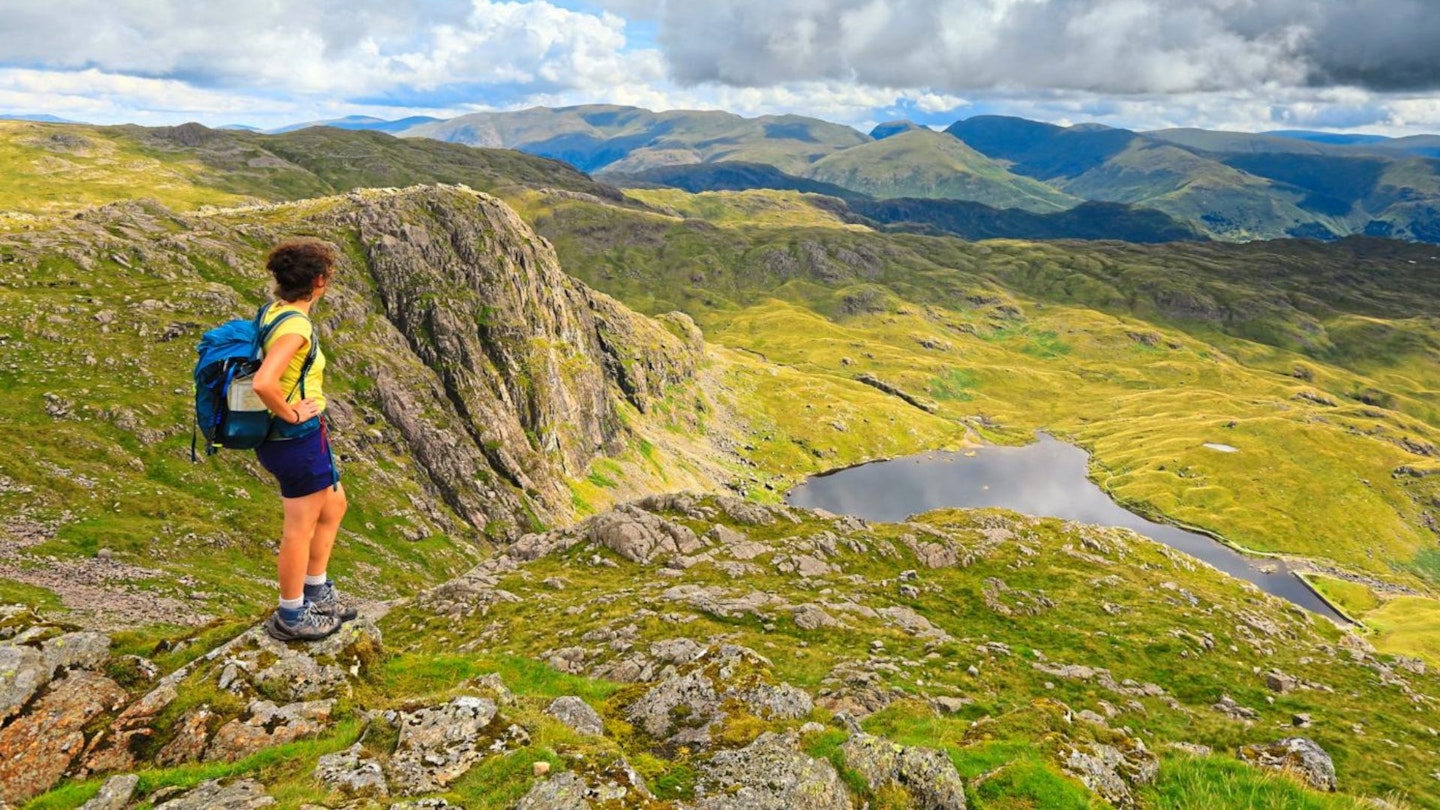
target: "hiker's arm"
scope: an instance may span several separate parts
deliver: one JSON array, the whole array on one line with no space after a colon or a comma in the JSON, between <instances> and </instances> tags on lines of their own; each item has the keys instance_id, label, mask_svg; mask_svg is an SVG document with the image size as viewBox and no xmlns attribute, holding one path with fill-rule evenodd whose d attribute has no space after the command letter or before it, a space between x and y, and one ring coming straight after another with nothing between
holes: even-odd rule
<instances>
[{"instance_id":1,"label":"hiker's arm","mask_svg":"<svg viewBox=\"0 0 1440 810\"><path fill-rule=\"evenodd\" d=\"M270 411L280 420L294 424L303 421L297 408L285 400L286 393L281 386L281 378L291 361L307 344L307 340L300 334L285 334L275 339L268 350L260 368L253 377L253 390Z\"/></svg>"}]
</instances>

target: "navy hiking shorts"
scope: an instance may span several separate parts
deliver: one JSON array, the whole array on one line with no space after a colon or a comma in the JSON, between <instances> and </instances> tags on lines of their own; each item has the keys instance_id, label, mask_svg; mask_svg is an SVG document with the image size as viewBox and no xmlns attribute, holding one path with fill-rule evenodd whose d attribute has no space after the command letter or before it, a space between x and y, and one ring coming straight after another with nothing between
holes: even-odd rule
<instances>
[{"instance_id":1,"label":"navy hiking shorts","mask_svg":"<svg viewBox=\"0 0 1440 810\"><path fill-rule=\"evenodd\" d=\"M305 497L335 485L339 479L330 451L326 429L321 429L299 439L266 441L256 448L256 456L264 468L274 476L279 484L282 497L287 498Z\"/></svg>"}]
</instances>

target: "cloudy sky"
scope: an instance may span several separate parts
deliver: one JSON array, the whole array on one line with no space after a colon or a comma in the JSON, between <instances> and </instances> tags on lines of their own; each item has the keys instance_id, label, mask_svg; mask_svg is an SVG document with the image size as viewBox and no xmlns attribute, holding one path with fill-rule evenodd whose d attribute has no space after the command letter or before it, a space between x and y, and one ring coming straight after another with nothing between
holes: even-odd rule
<instances>
[{"instance_id":1,"label":"cloudy sky","mask_svg":"<svg viewBox=\"0 0 1440 810\"><path fill-rule=\"evenodd\" d=\"M725 109L747 115L793 112L861 126L901 117L938 125L982 113L1011 114L1060 123L1096 122L1139 129L1186 126L1254 131L1296 128L1406 134L1440 131L1440 0L533 0L236 0L0 0L0 114L43 114L91 122L246 124L265 127L358 114L390 118L601 102L649 107Z\"/></svg>"}]
</instances>

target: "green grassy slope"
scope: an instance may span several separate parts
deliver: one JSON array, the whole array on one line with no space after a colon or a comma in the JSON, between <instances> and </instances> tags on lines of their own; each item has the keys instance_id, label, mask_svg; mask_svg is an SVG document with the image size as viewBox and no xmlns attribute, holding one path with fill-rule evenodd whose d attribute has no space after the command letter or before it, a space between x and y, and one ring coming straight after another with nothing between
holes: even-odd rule
<instances>
[{"instance_id":1,"label":"green grassy slope","mask_svg":"<svg viewBox=\"0 0 1440 810\"><path fill-rule=\"evenodd\" d=\"M1293 229L1323 220L1299 205L1304 193L1283 191L1270 181L1176 147L1138 142L1106 161L1103 165L1064 182L1064 187L1080 197L1113 201L1154 208L1185 222L1195 223L1211 236L1235 240L1271 239L1287 237Z\"/></svg>"},{"instance_id":2,"label":"green grassy slope","mask_svg":"<svg viewBox=\"0 0 1440 810\"><path fill-rule=\"evenodd\" d=\"M945 391L942 381L963 373L966 393L941 403L942 413L1002 425L1016 436L1039 427L1069 435L1096 451L1095 474L1116 496L1147 510L1206 527L1246 547L1320 557L1413 584L1417 558L1436 541L1425 524L1431 483L1391 472L1408 464L1423 464L1436 435L1439 368L1429 359L1436 299L1425 249L1375 242L1336 248L1275 243L1254 247L985 244L819 228L724 227L717 231L580 203L559 203L530 213L576 273L649 312L679 308L692 314L715 339L818 374L875 373L915 392ZM1200 445L1252 435L1251 453L1221 458ZM665 250L637 249L638 232Z\"/></svg>"},{"instance_id":3,"label":"green grassy slope","mask_svg":"<svg viewBox=\"0 0 1440 810\"><path fill-rule=\"evenodd\" d=\"M979 809L1109 807L1063 769L1069 751L1103 743L1155 757L1155 780L1128 785L1135 806L1162 808L1241 807L1353 810L1376 798L1411 809L1439 807L1431 774L1440 756L1425 706L1436 700L1437 683L1298 611L1127 531L1084 527L993 511L929 513L908 524L866 524L799 511L759 510L729 501L681 496L646 503L649 516L713 540L689 559L663 552L637 563L579 532L553 534L555 550L536 559L504 561L467 579L462 590L438 589L391 611L381 622L385 650L362 661L352 696L337 707L337 724L317 739L224 767L260 778L285 808L335 799L311 777L317 757L359 741L366 756L383 763L394 756L395 740L381 713L439 704L457 695L494 694L492 672L511 694L500 702L503 718L526 733L433 796L470 808L508 808L536 781L531 762L584 773L623 756L656 795L653 804L616 800L612 806L670 808L696 798L696 775L713 751L741 748L771 729L794 732L803 751L836 763L858 802L893 810L914 806L907 792L866 787L836 750L847 736L838 712L857 714L864 729L902 744L940 748L963 777L968 804ZM815 709L793 720L766 719L732 702L705 744L675 745L651 736L626 713L650 686L629 681L663 679L665 647L687 641L689 649L738 644L766 656L724 676L708 664L678 665L754 686L781 681L817 696ZM1339 792L1322 794L1289 777L1240 764L1237 749L1293 735L1314 739L1334 760ZM242 711L237 699L214 687L223 660L201 664L181 686L180 706L209 701L220 720ZM543 713L551 698L577 694L601 712L603 735L568 731ZM214 763L145 771L141 795L217 775ZM73 806L99 788L95 780L63 786L33 808ZM1235 720L1213 707L1226 696L1254 715ZM1304 684L1280 693L1266 685L1275 670ZM704 722L675 709L673 722ZM157 741L171 733L162 720Z\"/></svg>"},{"instance_id":4,"label":"green grassy slope","mask_svg":"<svg viewBox=\"0 0 1440 810\"><path fill-rule=\"evenodd\" d=\"M1193 128L1175 128L1141 133L1148 138L1203 152L1235 154L1281 154L1286 153L1302 155L1353 155L1356 151L1351 147L1327 144L1303 139L1261 134L1197 129Z\"/></svg>"},{"instance_id":5,"label":"green grassy slope","mask_svg":"<svg viewBox=\"0 0 1440 810\"><path fill-rule=\"evenodd\" d=\"M1060 238L1113 239L1140 242L1158 242L1204 238L1201 232L1156 210L1111 203L1084 202L1065 210L1039 214L1020 209L1000 209L984 204L958 200L909 198L875 199L837 185L789 175L762 164L724 162L659 168L632 175L604 175L606 179L629 189L631 196L644 197L658 185L693 192L728 192L797 191L805 194L788 207L814 209L823 209L825 216L843 221L862 221L887 230L933 234L947 233L970 239L1005 238L1055 239ZM718 195L700 195L695 198L719 199Z\"/></svg>"},{"instance_id":6,"label":"green grassy slope","mask_svg":"<svg viewBox=\"0 0 1440 810\"><path fill-rule=\"evenodd\" d=\"M162 606L138 611L149 619L184 624L197 616L253 616L273 600L273 548L279 527L272 482L248 452L228 452L195 465L190 459L191 367L199 332L232 317L247 317L264 298L263 252L285 235L304 232L330 238L346 250L341 275L320 313L331 358L326 385L336 406L334 430L353 504L335 567L342 585L376 598L394 598L458 572L492 540L662 488L763 487L736 454L715 449L746 441L784 457L791 478L871 457L903 454L962 441L964 429L938 417L894 427L910 408L852 380L804 379L751 357L723 354L710 358L700 381L672 383L645 413L629 402L616 402L620 444L559 482L541 480L546 463L526 467L533 490L510 486L486 469L447 468L458 480L432 478L437 450L423 461L410 445L416 434L439 440L469 433L427 366L413 353L387 306L423 308L428 298L452 291L380 290L368 257L376 226L358 209L416 195L363 192L337 198L178 215L153 203L120 203L62 219L35 217L0 239L0 332L8 358L0 368L0 421L15 428L0 436L0 510L12 521L0 525L0 598L97 610L106 622L134 620L129 601L113 616L101 596L121 592ZM787 391L807 389L857 425L824 455L801 450L829 434L826 424L773 425L791 406ZM496 356L511 357L517 388L506 395L528 403L556 385L543 364L523 366L525 358L555 353L556 345L508 346L495 341ZM408 227L452 240L439 229L457 191L424 203L435 219L413 216ZM103 548L120 578L60 590L74 577L89 577ZM512 450L492 438L483 447L524 458L549 438L527 433ZM436 264L409 274L421 282L453 264L434 252ZM567 355L561 371L576 363L601 363L600 359ZM419 420L402 426L396 414Z\"/></svg>"},{"instance_id":7,"label":"green grassy slope","mask_svg":"<svg viewBox=\"0 0 1440 810\"><path fill-rule=\"evenodd\" d=\"M111 582L109 588L140 590L171 607L150 617L184 625L194 615L252 615L274 599L269 580L280 523L271 482L250 453L232 451L195 465L190 458L193 348L202 328L254 311L265 286L258 276L265 244L296 223L251 216L238 221L180 220L157 206L122 205L60 229L0 237L1 332L6 336L7 360L0 368L0 419L13 428L0 434L0 510L8 516L7 543L31 527L18 566L42 572L49 556L62 566L82 566L103 547L117 563L148 571L143 580ZM334 565L355 588L384 599L470 565L478 550L479 533L442 509L415 509L428 490L388 424L366 425L360 414L375 420L374 375L352 350L368 342L381 324L369 313L349 318L327 344L334 358L326 374L335 401L348 404L336 429L353 509ZM335 299L341 306L366 294L353 273ZM412 370L397 356L386 364L399 373Z\"/></svg>"},{"instance_id":8,"label":"green grassy slope","mask_svg":"<svg viewBox=\"0 0 1440 810\"><path fill-rule=\"evenodd\" d=\"M1072 207L1078 200L1030 178L1015 175L951 135L927 130L915 130L842 151L817 161L805 174L810 178L834 184L880 198L908 197L968 200L1000 208L1016 208L1039 212L1057 211Z\"/></svg>"},{"instance_id":9,"label":"green grassy slope","mask_svg":"<svg viewBox=\"0 0 1440 810\"><path fill-rule=\"evenodd\" d=\"M1136 134L1128 131L1095 126L1063 127L1006 116L977 116L954 123L946 131L988 156L1007 163L1014 172L1046 181L1052 181L1078 176L1103 164L1132 145L1137 139Z\"/></svg>"},{"instance_id":10,"label":"green grassy slope","mask_svg":"<svg viewBox=\"0 0 1440 810\"><path fill-rule=\"evenodd\" d=\"M0 122L0 212L18 220L29 214L57 213L87 206L146 196L181 212L205 205L231 205L246 201L283 201L334 194L357 188L403 186L421 182L462 183L486 192L526 186L558 188L619 199L617 193L562 163L508 150L477 149L425 140L403 140L381 133L315 128L274 136L227 130L212 130L193 124L170 128L110 127Z\"/></svg>"}]
</instances>

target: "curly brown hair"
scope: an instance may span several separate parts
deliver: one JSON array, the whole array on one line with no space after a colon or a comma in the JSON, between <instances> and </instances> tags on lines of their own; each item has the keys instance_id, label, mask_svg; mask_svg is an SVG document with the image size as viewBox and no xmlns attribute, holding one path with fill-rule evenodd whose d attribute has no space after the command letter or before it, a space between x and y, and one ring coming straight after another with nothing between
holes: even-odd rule
<instances>
[{"instance_id":1,"label":"curly brown hair","mask_svg":"<svg viewBox=\"0 0 1440 810\"><path fill-rule=\"evenodd\" d=\"M319 281L330 277L338 260L338 253L333 245L323 240L312 237L296 237L285 240L272 249L267 258L266 265L274 280L274 289L276 296L287 302L293 302L310 297Z\"/></svg>"}]
</instances>

